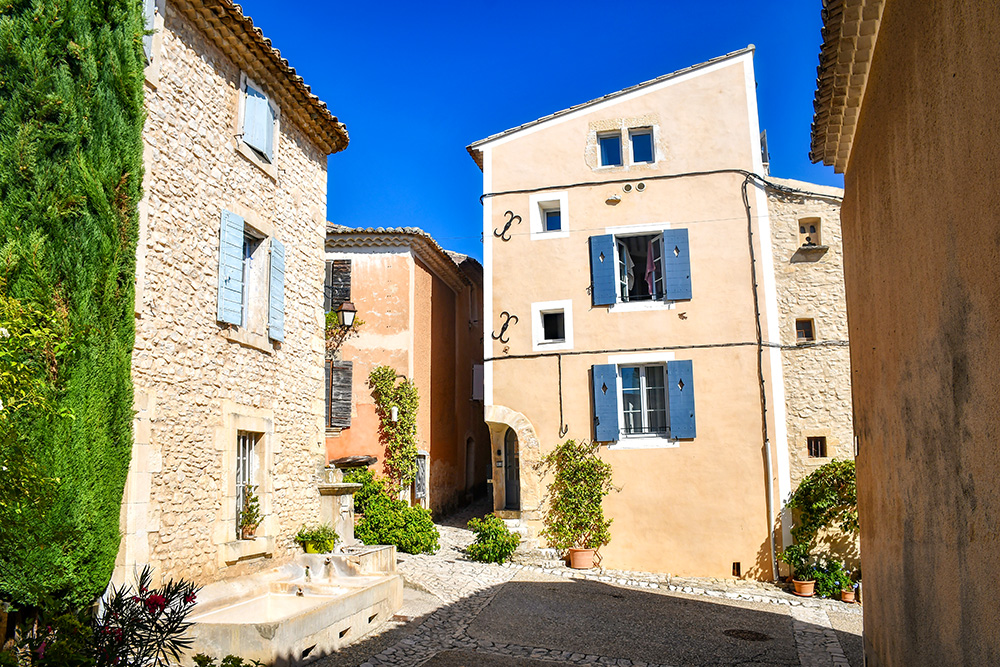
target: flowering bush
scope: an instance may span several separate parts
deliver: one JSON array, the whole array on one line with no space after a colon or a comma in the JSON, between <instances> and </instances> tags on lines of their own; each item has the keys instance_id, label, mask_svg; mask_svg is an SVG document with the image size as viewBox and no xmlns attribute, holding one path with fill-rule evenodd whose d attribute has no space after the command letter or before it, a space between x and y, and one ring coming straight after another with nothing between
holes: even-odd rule
<instances>
[{"instance_id":1,"label":"flowering bush","mask_svg":"<svg viewBox=\"0 0 1000 667\"><path fill-rule=\"evenodd\" d=\"M198 587L189 582L171 580L158 589L151 589L152 570L146 565L139 576L136 590L124 585L112 588L93 624L92 644L98 667L142 665L159 667L178 660L182 652L191 646L191 640L183 636L191 624L185 620L195 604Z\"/></svg>"},{"instance_id":2,"label":"flowering bush","mask_svg":"<svg viewBox=\"0 0 1000 667\"><path fill-rule=\"evenodd\" d=\"M520 535L511 532L507 527L504 521L495 515L489 514L481 519L474 518L468 522L468 528L476 534L475 541L466 550L469 556L474 560L482 562L502 563L508 560L517 548L520 542Z\"/></svg>"}]
</instances>

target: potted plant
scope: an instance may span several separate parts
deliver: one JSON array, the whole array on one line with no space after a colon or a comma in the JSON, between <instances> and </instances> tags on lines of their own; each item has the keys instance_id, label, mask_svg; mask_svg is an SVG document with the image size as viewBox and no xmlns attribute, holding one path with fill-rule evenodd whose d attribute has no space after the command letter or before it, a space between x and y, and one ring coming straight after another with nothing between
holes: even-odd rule
<instances>
[{"instance_id":1,"label":"potted plant","mask_svg":"<svg viewBox=\"0 0 1000 667\"><path fill-rule=\"evenodd\" d=\"M799 596L810 597L814 595L815 581L815 569L810 563L808 545L797 543L787 547L781 552L779 559L790 566L793 572L794 593Z\"/></svg>"},{"instance_id":2,"label":"potted plant","mask_svg":"<svg viewBox=\"0 0 1000 667\"><path fill-rule=\"evenodd\" d=\"M333 527L329 524L317 524L310 526L302 525L294 540L303 545L306 553L327 553L332 551L339 539Z\"/></svg>"},{"instance_id":3,"label":"potted plant","mask_svg":"<svg viewBox=\"0 0 1000 667\"><path fill-rule=\"evenodd\" d=\"M254 538L256 530L262 518L259 499L255 492L257 487L252 485L243 486L242 506L238 523L241 539L247 540Z\"/></svg>"},{"instance_id":4,"label":"potted plant","mask_svg":"<svg viewBox=\"0 0 1000 667\"><path fill-rule=\"evenodd\" d=\"M555 473L549 489L548 503L545 511L543 535L551 547L568 552L570 568L582 569L593 567L597 550L610 541L609 527L613 521L604 517L602 505L603 498L613 490L611 465L598 457L599 444L577 441L570 439L561 444L541 461L540 466Z\"/></svg>"}]
</instances>

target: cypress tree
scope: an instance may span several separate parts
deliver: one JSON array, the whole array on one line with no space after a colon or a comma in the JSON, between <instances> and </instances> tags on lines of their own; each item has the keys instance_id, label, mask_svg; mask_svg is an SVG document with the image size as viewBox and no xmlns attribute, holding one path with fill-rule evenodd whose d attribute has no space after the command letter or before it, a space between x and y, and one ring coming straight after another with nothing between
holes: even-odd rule
<instances>
[{"instance_id":1,"label":"cypress tree","mask_svg":"<svg viewBox=\"0 0 1000 667\"><path fill-rule=\"evenodd\" d=\"M10 481L12 466L51 483L44 497L30 498L0 515L0 597L19 605L64 608L84 606L103 592L110 578L119 545L119 513L131 451L133 394L129 367L134 339L134 292L135 252L142 179L143 67L141 0L0 0L0 283L7 307L13 304L49 323L55 335L20 350L22 367L41 376L51 390L51 410L29 405L6 409L0 423L0 460L10 464L0 471L0 485Z\"/></svg>"}]
</instances>

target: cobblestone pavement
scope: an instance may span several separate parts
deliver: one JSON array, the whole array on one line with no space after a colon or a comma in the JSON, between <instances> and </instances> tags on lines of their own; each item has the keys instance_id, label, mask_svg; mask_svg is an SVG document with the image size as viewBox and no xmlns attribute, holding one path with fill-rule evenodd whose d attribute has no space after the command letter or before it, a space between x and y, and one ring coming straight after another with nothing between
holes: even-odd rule
<instances>
[{"instance_id":1,"label":"cobblestone pavement","mask_svg":"<svg viewBox=\"0 0 1000 667\"><path fill-rule=\"evenodd\" d=\"M439 524L441 549L434 555L400 555L398 566L412 597L420 597L419 603L406 603L397 621L385 625L377 635L321 660L316 667L391 667L488 664L535 665L537 661L579 665L655 666L661 664L620 657L630 639L612 642L602 651L586 653L547 647L497 641L498 637L470 636L469 627L507 585L528 585L521 582L576 580L708 604L718 612L717 605L757 611L772 619L776 613L789 617L798 663L763 661L763 664L798 664L802 667L851 667L826 611L836 611L839 618L856 617L860 628L860 607L831 601L796 598L779 587L758 582L702 579L680 579L644 573L603 570L580 571L528 564L498 566L467 561L462 550L472 541L472 534L463 527L471 516L482 516L489 508L477 504ZM748 656L747 662L760 662Z\"/></svg>"}]
</instances>

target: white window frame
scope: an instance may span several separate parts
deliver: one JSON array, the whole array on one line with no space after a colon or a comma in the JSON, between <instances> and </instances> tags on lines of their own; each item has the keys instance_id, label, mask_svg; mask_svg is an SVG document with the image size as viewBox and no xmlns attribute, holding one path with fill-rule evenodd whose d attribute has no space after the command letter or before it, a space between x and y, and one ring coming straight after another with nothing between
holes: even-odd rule
<instances>
[{"instance_id":1,"label":"white window frame","mask_svg":"<svg viewBox=\"0 0 1000 667\"><path fill-rule=\"evenodd\" d=\"M648 353L619 355L609 355L607 363L616 365L616 384L619 426L619 439L615 442L608 445L608 449L643 449L676 448L680 447L680 441L669 437L646 434L624 434L624 406L621 368L631 366L645 366L662 365L664 370L667 416L669 426L669 378L666 371L667 363L674 360L675 356L673 352Z\"/></svg>"},{"instance_id":2,"label":"white window frame","mask_svg":"<svg viewBox=\"0 0 1000 667\"><path fill-rule=\"evenodd\" d=\"M529 222L530 236L532 240L569 238L568 191L553 192L537 193L529 196ZM552 231L545 231L545 217L544 212L559 209L561 226L560 230Z\"/></svg>"},{"instance_id":3,"label":"white window frame","mask_svg":"<svg viewBox=\"0 0 1000 667\"><path fill-rule=\"evenodd\" d=\"M248 486L260 487L259 473L258 446L264 434L245 430L238 430L236 446L236 527L237 539L240 539L240 532L239 523L243 505L244 488Z\"/></svg>"},{"instance_id":4,"label":"white window frame","mask_svg":"<svg viewBox=\"0 0 1000 667\"><path fill-rule=\"evenodd\" d=\"M559 301L536 302L531 304L532 334L532 348L535 352L569 350L573 348L572 300L557 300ZM564 316L564 339L560 341L546 341L544 337L544 329L542 315L561 312Z\"/></svg>"},{"instance_id":5,"label":"white window frame","mask_svg":"<svg viewBox=\"0 0 1000 667\"><path fill-rule=\"evenodd\" d=\"M280 109L274 101L273 97L261 86L248 76L245 72L241 71L240 76L239 104L237 122L238 151L274 179L277 179L277 164L279 152L281 115L280 117ZM272 157L270 161L255 149L243 141L246 100L247 96L246 89L248 85L264 95L274 114L274 120L272 140Z\"/></svg>"},{"instance_id":6,"label":"white window frame","mask_svg":"<svg viewBox=\"0 0 1000 667\"><path fill-rule=\"evenodd\" d=\"M621 237L649 235L659 233L672 228L671 222L658 222L645 224L610 227L605 228L605 233L614 236L613 245L615 276L616 302L608 307L608 312L628 312L651 311L672 310L676 308L676 303L672 301L666 301L662 299L651 299L647 300L622 302L618 274L620 263L620 258L617 239Z\"/></svg>"},{"instance_id":7,"label":"white window frame","mask_svg":"<svg viewBox=\"0 0 1000 667\"><path fill-rule=\"evenodd\" d=\"M630 166L651 165L656 165L657 161L656 138L656 130L654 125L628 128L628 163ZM652 160L648 161L636 162L634 159L633 142L633 136L638 134L648 134L650 138L652 153Z\"/></svg>"},{"instance_id":8,"label":"white window frame","mask_svg":"<svg viewBox=\"0 0 1000 667\"><path fill-rule=\"evenodd\" d=\"M626 142L623 136L622 129L620 128L615 130L599 131L596 133L597 155L597 160L598 164L596 169L620 169L627 166L629 163L623 153L626 149ZM617 136L619 140L619 154L620 162L617 164L602 164L601 138L607 138Z\"/></svg>"}]
</instances>

